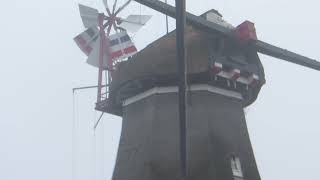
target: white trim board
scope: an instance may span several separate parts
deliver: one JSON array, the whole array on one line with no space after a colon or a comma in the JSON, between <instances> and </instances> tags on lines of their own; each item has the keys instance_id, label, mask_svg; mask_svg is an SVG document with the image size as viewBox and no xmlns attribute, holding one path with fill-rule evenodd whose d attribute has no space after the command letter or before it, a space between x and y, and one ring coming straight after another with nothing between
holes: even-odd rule
<instances>
[{"instance_id":1,"label":"white trim board","mask_svg":"<svg viewBox=\"0 0 320 180\"><path fill-rule=\"evenodd\" d=\"M178 91L178 87L176 86L171 86L169 87L156 87L141 93L137 95L124 100L122 106L127 106L138 101L153 95L159 94L172 93L177 93ZM206 91L218 94L225 96L234 98L242 100L243 98L241 94L237 92L224 89L209 85L205 84L200 84L196 85L191 85L189 91Z\"/></svg>"}]
</instances>

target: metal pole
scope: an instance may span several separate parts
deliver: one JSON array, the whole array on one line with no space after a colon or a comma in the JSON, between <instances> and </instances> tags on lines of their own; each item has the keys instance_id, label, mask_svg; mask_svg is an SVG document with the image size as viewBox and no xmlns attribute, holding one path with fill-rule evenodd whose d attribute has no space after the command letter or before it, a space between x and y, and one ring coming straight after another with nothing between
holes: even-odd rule
<instances>
[{"instance_id":1,"label":"metal pole","mask_svg":"<svg viewBox=\"0 0 320 180\"><path fill-rule=\"evenodd\" d=\"M177 65L179 88L179 115L180 137L180 156L182 176L183 180L187 175L187 138L186 134L187 128L186 124L187 112L186 100L187 74L187 67L185 55L185 35L186 13L186 7L185 0L175 0L176 6L176 37L177 59Z\"/></svg>"},{"instance_id":2,"label":"metal pole","mask_svg":"<svg viewBox=\"0 0 320 180\"><path fill-rule=\"evenodd\" d=\"M98 86L87 86L83 87L81 87L73 88L72 90L74 94L75 91L88 89L98 88ZM108 85L103 85L100 87L107 87L110 85L106 84Z\"/></svg>"},{"instance_id":3,"label":"metal pole","mask_svg":"<svg viewBox=\"0 0 320 180\"><path fill-rule=\"evenodd\" d=\"M103 22L104 22L104 14L99 14L99 19L100 37L100 43L99 60L99 66L98 83L98 89L97 98L97 102L100 102L101 100L102 83L103 69L104 50L105 38L105 34Z\"/></svg>"}]
</instances>

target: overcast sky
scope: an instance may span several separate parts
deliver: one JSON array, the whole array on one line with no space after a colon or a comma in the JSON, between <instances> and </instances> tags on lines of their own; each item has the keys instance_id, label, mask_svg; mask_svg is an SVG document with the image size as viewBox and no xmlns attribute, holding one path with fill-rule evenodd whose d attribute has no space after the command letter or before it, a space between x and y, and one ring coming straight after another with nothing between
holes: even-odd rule
<instances>
[{"instance_id":1,"label":"overcast sky","mask_svg":"<svg viewBox=\"0 0 320 180\"><path fill-rule=\"evenodd\" d=\"M0 50L1 54L0 67L0 180L72 180L72 122L73 118L72 87L97 84L97 69L86 64L84 55L73 42L73 37L84 30L79 15L77 4L81 3L103 9L102 2L95 0L31 0L27 1L17 0L2 1L0 8L1 37ZM247 121L256 158L262 179L269 180L283 180L320 179L320 133L319 129L320 123L320 72L284 62L264 55L259 55L265 68L267 83L263 88L258 99L247 111ZM187 10L198 15L212 8L218 9L230 23L237 25L247 19L255 22L258 35L260 39L316 59L320 59L319 43L320 39L319 1L315 0L294 1L290 0L243 0L239 1L223 0L218 1L208 0L187 0ZM95 90L77 92L75 96L75 115L77 123L76 174L77 180L85 180L89 179L106 180L111 179L121 127L121 118L109 115L104 116L103 123L94 135L92 128L93 121L100 115L93 111L96 94ZM121 15L138 13L153 14L153 19L133 38L139 49L165 34L164 16L134 2ZM174 30L174 20L170 21L170 29Z\"/></svg>"}]
</instances>

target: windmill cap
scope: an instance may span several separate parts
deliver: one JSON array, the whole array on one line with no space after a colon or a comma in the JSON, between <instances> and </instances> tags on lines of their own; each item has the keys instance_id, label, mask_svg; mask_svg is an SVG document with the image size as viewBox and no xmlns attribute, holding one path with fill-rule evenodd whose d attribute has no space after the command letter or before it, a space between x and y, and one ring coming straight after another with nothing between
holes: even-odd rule
<instances>
[{"instance_id":1,"label":"windmill cap","mask_svg":"<svg viewBox=\"0 0 320 180\"><path fill-rule=\"evenodd\" d=\"M214 9L212 9L208 11L201 15L203 17L205 17L207 14L212 13L213 13L221 17L223 17L221 13L218 11Z\"/></svg>"}]
</instances>

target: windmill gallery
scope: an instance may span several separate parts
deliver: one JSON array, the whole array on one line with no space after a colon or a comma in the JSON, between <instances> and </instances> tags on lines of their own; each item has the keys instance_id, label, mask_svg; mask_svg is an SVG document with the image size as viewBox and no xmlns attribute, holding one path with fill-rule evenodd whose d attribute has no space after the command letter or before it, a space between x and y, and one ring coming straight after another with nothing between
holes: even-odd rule
<instances>
[{"instance_id":1,"label":"windmill gallery","mask_svg":"<svg viewBox=\"0 0 320 180\"><path fill-rule=\"evenodd\" d=\"M132 0L128 1L117 9L117 0L110 11L107 1L103 0L108 14L99 13L96 9L79 4L81 18L86 29L74 39L81 50L88 56L87 63L99 69L96 110L122 117L123 121L121 137L112 180L174 180L178 179L199 180L260 180L259 174L247 129L243 108L248 106L256 100L262 87L265 83L264 68L257 53L261 53L316 70L320 70L320 62L258 40L253 22L247 21L235 27L223 20L222 16L217 10L210 10L199 17L185 11L185 1L176 1L176 7L167 4L156 0L134 0L139 3L176 19L177 29L155 41L139 52L130 37L130 33L135 33L148 22L151 16L145 15L131 15L124 19L117 16ZM105 74L106 84L102 84L104 70Z\"/></svg>"}]
</instances>

